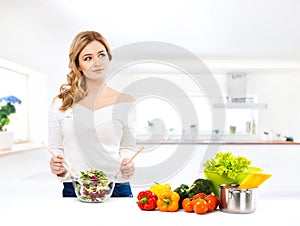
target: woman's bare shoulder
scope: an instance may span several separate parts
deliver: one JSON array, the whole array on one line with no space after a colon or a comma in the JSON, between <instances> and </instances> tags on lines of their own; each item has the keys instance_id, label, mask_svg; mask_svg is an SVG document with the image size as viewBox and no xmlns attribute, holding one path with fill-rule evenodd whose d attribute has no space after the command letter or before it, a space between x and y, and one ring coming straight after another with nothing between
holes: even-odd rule
<instances>
[{"instance_id":1,"label":"woman's bare shoulder","mask_svg":"<svg viewBox=\"0 0 300 226\"><path fill-rule=\"evenodd\" d=\"M117 96L117 101L116 101L117 103L128 102L134 102L135 100L136 99L132 96L128 94L124 93L119 93L118 98Z\"/></svg>"}]
</instances>

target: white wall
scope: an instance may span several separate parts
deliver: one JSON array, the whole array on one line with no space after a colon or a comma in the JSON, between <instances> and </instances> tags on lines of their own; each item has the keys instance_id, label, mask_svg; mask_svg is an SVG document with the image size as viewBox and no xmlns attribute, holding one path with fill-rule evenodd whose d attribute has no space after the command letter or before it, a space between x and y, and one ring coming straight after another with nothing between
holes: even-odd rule
<instances>
[{"instance_id":1,"label":"white wall","mask_svg":"<svg viewBox=\"0 0 300 226\"><path fill-rule=\"evenodd\" d=\"M260 132L273 130L275 132L288 136L292 136L299 141L300 137L300 124L299 122L300 108L298 103L300 96L299 86L300 82L300 70L292 72L285 72L269 74L264 74L248 75L248 87L249 93L257 94L260 102L268 104L268 108L260 111L259 118L260 116L259 127Z\"/></svg>"}]
</instances>

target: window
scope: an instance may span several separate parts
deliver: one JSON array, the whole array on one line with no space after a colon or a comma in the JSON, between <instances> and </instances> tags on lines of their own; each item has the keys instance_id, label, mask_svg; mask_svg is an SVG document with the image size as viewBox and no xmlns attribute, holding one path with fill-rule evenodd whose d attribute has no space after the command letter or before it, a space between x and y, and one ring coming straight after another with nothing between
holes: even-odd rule
<instances>
[{"instance_id":1,"label":"window","mask_svg":"<svg viewBox=\"0 0 300 226\"><path fill-rule=\"evenodd\" d=\"M47 125L47 107L46 97L47 93L46 76L42 74L21 66L0 58L0 96L2 97L11 95L15 96L21 100L22 104L16 104L16 113L10 116L11 122L6 129L14 131L14 135L15 143L30 141L40 141L46 137Z\"/></svg>"},{"instance_id":2,"label":"window","mask_svg":"<svg viewBox=\"0 0 300 226\"><path fill-rule=\"evenodd\" d=\"M25 75L4 67L0 67L0 97L8 96L13 95L20 99L23 102L20 104L15 104L16 109L16 113L9 116L11 121L7 128L9 130L14 131L14 137L16 142L20 141L24 141L28 140L28 85L27 87L28 81L28 77Z\"/></svg>"}]
</instances>

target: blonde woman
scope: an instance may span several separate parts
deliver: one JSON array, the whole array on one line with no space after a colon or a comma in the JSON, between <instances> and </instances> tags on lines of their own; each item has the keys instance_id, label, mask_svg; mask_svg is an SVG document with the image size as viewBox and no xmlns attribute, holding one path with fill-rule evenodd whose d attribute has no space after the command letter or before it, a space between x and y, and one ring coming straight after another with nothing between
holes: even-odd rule
<instances>
[{"instance_id":1,"label":"blonde woman","mask_svg":"<svg viewBox=\"0 0 300 226\"><path fill-rule=\"evenodd\" d=\"M48 145L57 152L56 156L51 158L50 163L51 172L56 175L63 183L63 197L76 197L71 181L71 177L61 164L66 162L78 175L82 171L94 169L101 170L108 174L112 174L120 169L120 183L117 183L112 196L132 196L129 180L134 174L135 168L133 162L126 164L130 155L132 155L131 151L135 150L134 127L134 114L129 113L135 100L129 95L120 92L107 85L107 77L109 65L112 58L112 54L108 43L102 35L94 31L86 31L78 34L74 39L70 47L69 58L69 65L70 71L68 75L66 84L61 85L59 94L55 97L53 102L49 111L49 132Z\"/></svg>"}]
</instances>

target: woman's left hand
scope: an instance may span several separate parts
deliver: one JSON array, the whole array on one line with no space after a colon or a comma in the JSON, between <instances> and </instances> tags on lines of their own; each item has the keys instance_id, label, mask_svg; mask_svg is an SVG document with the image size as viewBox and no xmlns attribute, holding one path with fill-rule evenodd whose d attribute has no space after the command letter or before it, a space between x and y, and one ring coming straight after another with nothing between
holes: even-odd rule
<instances>
[{"instance_id":1,"label":"woman's left hand","mask_svg":"<svg viewBox=\"0 0 300 226\"><path fill-rule=\"evenodd\" d=\"M132 161L128 163L126 163L130 160L126 158L127 159L123 159L121 163L120 171L122 175L122 178L125 179L129 179L133 176L135 169L135 167L133 161Z\"/></svg>"}]
</instances>

